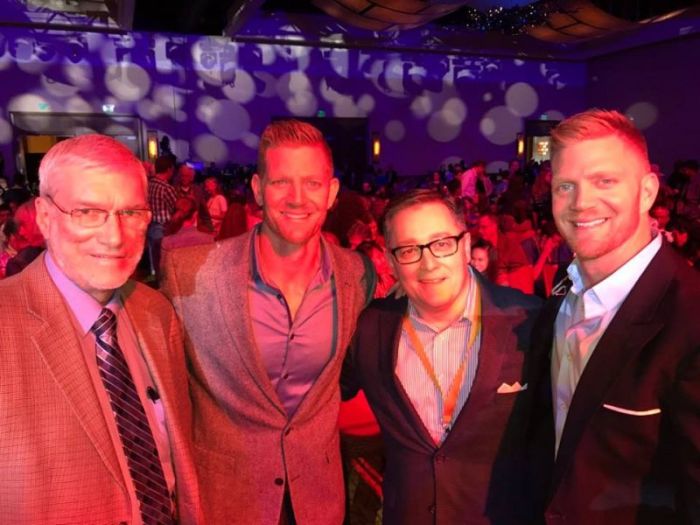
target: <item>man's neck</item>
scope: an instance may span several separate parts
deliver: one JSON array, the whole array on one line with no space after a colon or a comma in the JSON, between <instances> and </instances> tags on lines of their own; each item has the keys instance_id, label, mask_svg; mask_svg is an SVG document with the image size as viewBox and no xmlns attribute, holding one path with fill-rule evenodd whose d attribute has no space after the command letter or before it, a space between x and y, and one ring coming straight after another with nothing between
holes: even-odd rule
<instances>
[{"instance_id":1,"label":"man's neck","mask_svg":"<svg viewBox=\"0 0 700 525\"><path fill-rule=\"evenodd\" d=\"M260 264L265 275L275 279L277 285L282 284L277 280L281 277L281 282L296 281L310 281L320 267L321 252L320 236L313 238L304 244L298 245L291 244L280 239L266 228L263 223L258 236L260 259Z\"/></svg>"},{"instance_id":2,"label":"man's neck","mask_svg":"<svg viewBox=\"0 0 700 525\"><path fill-rule=\"evenodd\" d=\"M469 290L469 285L467 284L464 290L455 301L443 308L427 308L412 302L413 305L419 318L432 328L438 332L442 332L463 316L465 312Z\"/></svg>"},{"instance_id":3,"label":"man's neck","mask_svg":"<svg viewBox=\"0 0 700 525\"><path fill-rule=\"evenodd\" d=\"M265 280L277 286L284 296L292 319L294 319L309 285L320 268L321 260L321 250L320 235L311 239L302 245L292 245L278 238L271 232L267 231L263 223L258 239L259 255L258 267Z\"/></svg>"},{"instance_id":4,"label":"man's neck","mask_svg":"<svg viewBox=\"0 0 700 525\"><path fill-rule=\"evenodd\" d=\"M614 273L628 262L644 249L653 240L650 234L639 235L639 239L635 242L627 243L621 246L616 250L601 257L595 259L585 260L579 260L579 266L584 286L586 290L591 288L598 284Z\"/></svg>"}]
</instances>

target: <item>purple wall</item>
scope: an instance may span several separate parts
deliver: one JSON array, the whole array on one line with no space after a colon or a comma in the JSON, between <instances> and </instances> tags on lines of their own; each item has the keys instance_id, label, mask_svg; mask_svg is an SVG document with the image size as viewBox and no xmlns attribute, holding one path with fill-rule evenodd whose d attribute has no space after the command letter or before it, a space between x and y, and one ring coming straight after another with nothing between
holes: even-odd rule
<instances>
[{"instance_id":1,"label":"purple wall","mask_svg":"<svg viewBox=\"0 0 700 525\"><path fill-rule=\"evenodd\" d=\"M382 166L393 165L402 175L422 174L447 161L485 159L493 170L503 166L515 153L515 138L527 119L547 114L553 120L580 110L585 102L586 65L577 63L393 52L232 43L223 38L138 33L129 35L79 34L49 35L4 28L0 33L0 150L12 166L13 138L8 111L87 113L100 113L104 104L114 107L114 113L140 116L144 127L170 136L178 157L221 163L227 160L242 163L254 162L260 132L273 116L315 116L320 109L329 117L368 117L370 131L379 133L382 140Z\"/></svg>"},{"instance_id":2,"label":"purple wall","mask_svg":"<svg viewBox=\"0 0 700 525\"><path fill-rule=\"evenodd\" d=\"M700 159L700 82L698 78L698 65L700 61L700 36L695 35L686 38L633 49L589 61L587 102L589 106L618 109L634 119L638 128L642 129L647 139L652 162L658 163L664 173L670 174L674 161L681 159Z\"/></svg>"}]
</instances>

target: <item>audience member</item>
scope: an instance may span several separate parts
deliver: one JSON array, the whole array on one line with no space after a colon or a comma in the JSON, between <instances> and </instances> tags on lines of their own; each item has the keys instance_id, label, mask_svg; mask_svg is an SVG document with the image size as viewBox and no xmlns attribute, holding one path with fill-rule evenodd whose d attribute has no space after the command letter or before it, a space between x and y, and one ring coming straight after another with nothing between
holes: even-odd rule
<instances>
[{"instance_id":1,"label":"audience member","mask_svg":"<svg viewBox=\"0 0 700 525\"><path fill-rule=\"evenodd\" d=\"M148 228L147 236L149 257L152 275L158 279L160 271L161 251L161 245L165 232L165 226L170 220L175 211L175 206L177 195L175 188L169 184L174 172L174 165L170 156L164 156L156 159L155 166L155 175L148 180L148 203L152 213L152 218Z\"/></svg>"},{"instance_id":2,"label":"audience member","mask_svg":"<svg viewBox=\"0 0 700 525\"><path fill-rule=\"evenodd\" d=\"M700 298L700 277L666 245L660 235L653 236L649 211L657 197L658 179L650 170L645 138L625 116L615 111L590 110L564 120L552 131L553 213L558 229L577 256L568 269L569 281L546 306L535 330L534 359L527 385L534 391L532 453L540 477L532 481L533 486L542 488L542 513L546 523L617 525L648 523L698 523L700 508L700 324L694 322Z\"/></svg>"},{"instance_id":3,"label":"audience member","mask_svg":"<svg viewBox=\"0 0 700 525\"><path fill-rule=\"evenodd\" d=\"M488 269L490 265L489 254L491 246L490 242L483 240L479 240L473 244L471 248L471 258L470 263L473 268L481 274L484 278L488 279Z\"/></svg>"},{"instance_id":4,"label":"audience member","mask_svg":"<svg viewBox=\"0 0 700 525\"><path fill-rule=\"evenodd\" d=\"M263 211L263 223L249 233L217 243L215 247L196 247L172 251L164 263L164 289L176 307L187 334L186 351L190 361L195 440L206 522L210 524L262 524L295 523L330 525L344 522L344 491L338 438L339 376L343 358L359 313L374 293L374 273L359 255L321 240L321 227L340 187L334 177L330 150L321 133L311 125L293 120L272 122L261 135L258 169L251 182L255 198Z\"/></svg>"},{"instance_id":5,"label":"audience member","mask_svg":"<svg viewBox=\"0 0 700 525\"><path fill-rule=\"evenodd\" d=\"M47 242L47 253L34 261L20 275L0 281L0 345L2 349L0 411L0 509L2 521L16 525L79 523L201 524L198 492L191 448L191 415L180 331L172 308L160 294L128 279L140 259L150 215L147 205L146 175L140 161L124 146L112 138L98 135L84 135L59 142L46 153L39 167L40 195L36 202L37 222Z\"/></svg>"},{"instance_id":6,"label":"audience member","mask_svg":"<svg viewBox=\"0 0 700 525\"><path fill-rule=\"evenodd\" d=\"M209 215L215 236L219 233L225 215L228 208L228 204L226 199L222 194L220 186L216 178L210 177L204 180L204 189L207 195L206 207Z\"/></svg>"},{"instance_id":7,"label":"audience member","mask_svg":"<svg viewBox=\"0 0 700 525\"><path fill-rule=\"evenodd\" d=\"M454 201L429 190L415 190L398 196L387 208L384 229L390 263L406 296L375 300L361 315L343 372L343 397L350 398L362 387L379 422L386 445L386 469L383 484L385 524L528 523L531 517L523 449L526 412L521 411L520 397L527 387L523 376L530 329L539 305L539 299L491 284L469 268L470 243L461 212Z\"/></svg>"}]
</instances>

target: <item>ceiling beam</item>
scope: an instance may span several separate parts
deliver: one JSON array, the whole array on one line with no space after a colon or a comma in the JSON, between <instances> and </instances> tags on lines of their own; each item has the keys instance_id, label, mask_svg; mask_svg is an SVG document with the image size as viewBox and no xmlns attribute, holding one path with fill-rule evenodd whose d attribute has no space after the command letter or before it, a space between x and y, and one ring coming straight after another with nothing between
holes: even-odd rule
<instances>
[{"instance_id":1,"label":"ceiling beam","mask_svg":"<svg viewBox=\"0 0 700 525\"><path fill-rule=\"evenodd\" d=\"M224 36L235 37L241 30L252 16L258 12L264 1L265 0L234 0L228 11L228 20L223 32Z\"/></svg>"}]
</instances>

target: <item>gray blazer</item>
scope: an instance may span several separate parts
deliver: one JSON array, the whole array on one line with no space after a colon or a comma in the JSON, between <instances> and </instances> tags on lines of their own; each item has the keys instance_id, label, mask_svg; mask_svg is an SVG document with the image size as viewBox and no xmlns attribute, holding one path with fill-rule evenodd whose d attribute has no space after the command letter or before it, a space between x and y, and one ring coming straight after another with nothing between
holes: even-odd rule
<instances>
[{"instance_id":1,"label":"gray blazer","mask_svg":"<svg viewBox=\"0 0 700 525\"><path fill-rule=\"evenodd\" d=\"M375 275L358 254L329 245L337 293L337 342L333 356L290 419L272 387L253 337L247 286L250 272L250 233L212 245L173 250L165 258L163 290L172 301L184 327L194 417L195 455L201 482L202 499L206 522L210 524L278 524L287 481L297 523L327 525L342 522L344 514L344 489L337 428L339 401L339 376L345 352L355 328L356 318L371 297Z\"/></svg>"}]
</instances>

